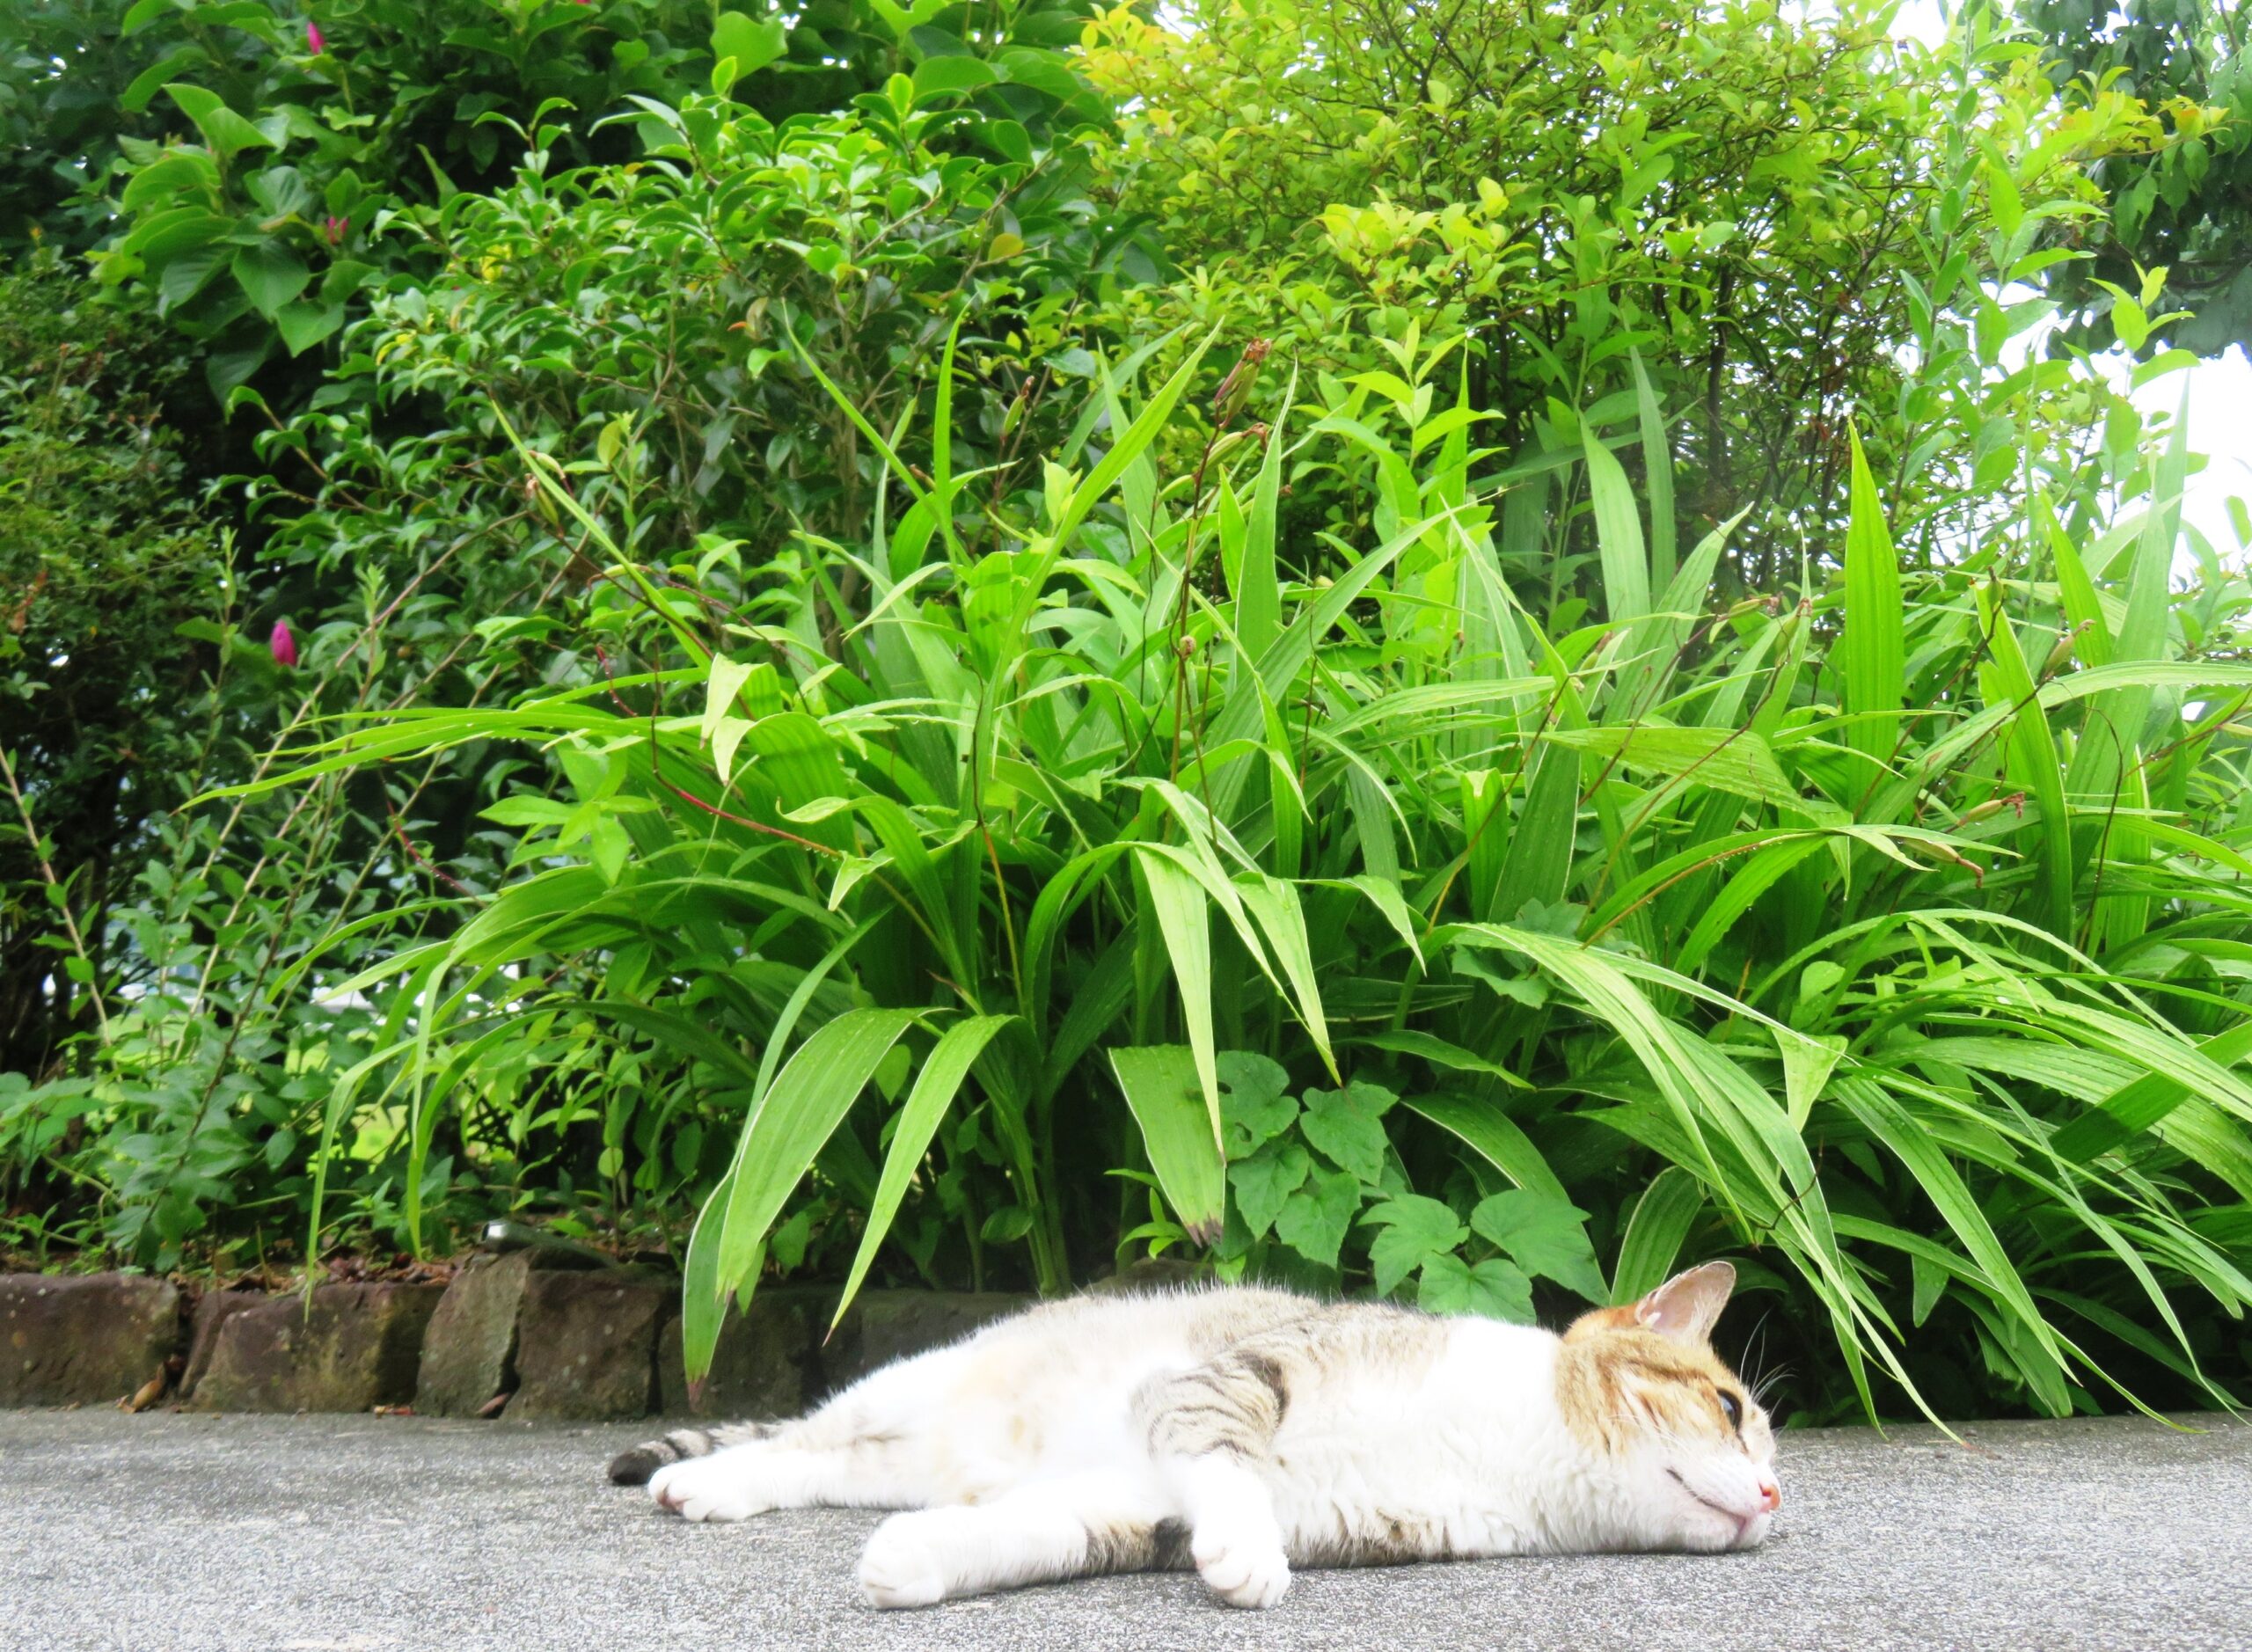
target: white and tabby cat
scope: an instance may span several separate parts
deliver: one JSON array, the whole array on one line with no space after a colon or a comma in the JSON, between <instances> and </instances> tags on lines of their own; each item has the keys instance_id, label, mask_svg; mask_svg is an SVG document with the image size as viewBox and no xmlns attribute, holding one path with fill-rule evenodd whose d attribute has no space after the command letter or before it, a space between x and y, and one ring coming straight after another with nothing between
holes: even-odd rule
<instances>
[{"instance_id":1,"label":"white and tabby cat","mask_svg":"<svg viewBox=\"0 0 2252 1652\"><path fill-rule=\"evenodd\" d=\"M1680 1274L1635 1305L1585 1314L1561 1337L1539 1329L1240 1287L1058 1301L994 1323L963 1341L882 1368L798 1421L676 1433L617 1458L613 1480L647 1482L658 1504L692 1520L737 1520L775 1509L821 1505L905 1509L878 1526L860 1558L859 1583L874 1605L902 1607L1076 1575L1194 1565L1214 1593L1236 1606L1271 1606L1287 1590L1291 1568L1607 1550L1749 1548L1763 1541L1780 1501L1769 1421L1743 1384L1711 1351L1707 1337L1734 1284L1734 1268L1715 1261Z\"/></svg>"}]
</instances>

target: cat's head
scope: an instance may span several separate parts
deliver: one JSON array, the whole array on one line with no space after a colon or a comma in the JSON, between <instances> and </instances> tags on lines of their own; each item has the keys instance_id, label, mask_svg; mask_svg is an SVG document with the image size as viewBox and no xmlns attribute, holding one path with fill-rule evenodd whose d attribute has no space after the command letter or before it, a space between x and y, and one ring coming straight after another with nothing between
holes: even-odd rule
<instances>
[{"instance_id":1,"label":"cat's head","mask_svg":"<svg viewBox=\"0 0 2252 1652\"><path fill-rule=\"evenodd\" d=\"M1712 1351L1708 1337L1735 1284L1735 1269L1726 1262L1712 1262L1682 1272L1634 1304L1583 1315L1565 1334L1557 1367L1558 1402L1573 1432L1605 1458L1615 1474L1630 1530L1621 1536L1634 1546L1712 1551L1757 1546L1767 1534L1781 1495L1773 1466L1774 1438L1768 1417L1743 1381Z\"/></svg>"}]
</instances>

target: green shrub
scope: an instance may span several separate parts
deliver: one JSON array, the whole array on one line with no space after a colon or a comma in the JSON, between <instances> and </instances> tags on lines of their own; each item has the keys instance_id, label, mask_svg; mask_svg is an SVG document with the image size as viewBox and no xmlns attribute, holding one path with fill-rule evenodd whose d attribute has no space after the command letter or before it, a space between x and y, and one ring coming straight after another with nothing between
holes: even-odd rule
<instances>
[{"instance_id":1,"label":"green shrub","mask_svg":"<svg viewBox=\"0 0 2252 1652\"><path fill-rule=\"evenodd\" d=\"M0 754L14 798L0 799L0 1069L45 1072L72 1034L93 1030L105 1012L98 971L103 914L128 894L155 816L179 800L172 771L196 733L179 700L200 676L196 648L174 632L224 564L219 531L189 492L192 457L170 413L193 367L166 339L148 337L132 316L47 253L0 281ZM37 799L39 844L25 830L18 800ZM70 926L81 925L85 947L73 945Z\"/></svg>"},{"instance_id":2,"label":"green shrub","mask_svg":"<svg viewBox=\"0 0 2252 1652\"><path fill-rule=\"evenodd\" d=\"M610 680L486 713L433 712L342 735L277 783L501 737L552 746L572 786L487 811L522 835L516 877L459 932L382 965L434 1009L354 1070L411 1093L427 1129L525 1024L591 1013L628 1048L666 1050L742 1129L688 1253L690 1348L708 1351L723 1292L751 1290L806 1169L815 1189L791 1221L858 1230L856 1279L888 1241L943 1276L1012 1252L1043 1290L1125 1246L1206 1244L1218 1264L1523 1318L1537 1276L1586 1297L1631 1295L1685 1254L1733 1250L1750 1284L1790 1297L1824 1376L1811 1415L1901 1393L1952 1411L1998 1389L2061 1414L2108 1376L2198 1392L2219 1325L2252 1291L2236 1261L2252 1165L2237 1031L2202 1046L2160 1006L2235 1004L2205 973L2237 944L2234 714L2252 669L2183 646L2166 582L2182 449L2151 457L2133 487L2156 503L2095 545L2049 534L2044 505L1943 568L1903 576L1867 468L1857 464L1840 576L1715 611L1705 602L1724 532L1660 578L1619 463L1590 436L1583 454L1610 598L1603 621L1555 635L1530 619L1503 574L1464 399L1412 396L1359 425L1337 409L1276 407L1266 444L1215 431L1192 475L1155 467L1158 433L1181 420L1201 351L1138 406L1107 375L1087 432L997 520L940 446L858 549L807 547L741 599L696 567L614 558L586 623L617 641ZM1334 547L1334 576L1294 579L1274 530L1284 468L1375 428L1395 515L1379 541ZM531 479L605 547L613 540L528 450ZM1098 1172L1140 1162L1151 1210L1122 1209ZM867 585L855 623L832 625L845 569ZM1411 390L1446 353L1401 357ZM2236 618L2204 599L2204 636ZM2210 1304L2184 1325L2168 1292Z\"/></svg>"},{"instance_id":3,"label":"green shrub","mask_svg":"<svg viewBox=\"0 0 2252 1652\"><path fill-rule=\"evenodd\" d=\"M1459 0L1431 14L1363 1L1217 0L1188 7L1185 30L1118 6L1088 29L1086 72L1128 110L1125 143L1105 157L1126 205L1156 217L1186 277L1166 289L1122 294L1114 326L1145 336L1193 319L1270 337L1306 368L1352 385L1398 372L1372 340L1467 333L1471 402L1496 419L1480 433L1519 473L1505 557L1553 516L1542 611L1574 596L1598 605L1599 559L1590 521L1546 493L1580 446L1583 417L1612 432L1631 422L1646 391L1669 410L1671 474L1650 477L1631 443L1620 451L1629 473L1665 487L1656 532L1692 539L1751 505L1720 566L1725 591L1770 592L1844 524L1851 419L1904 525L1995 495L2017 451L2051 452L2045 437L1963 416L1950 376L1931 359L1933 326L1979 313L1978 331L2020 325L1996 295L2053 267L2102 214L2087 167L2158 143L2157 121L2117 93L2067 113L2040 71L2037 55L1979 15L1934 55L1891 40L1887 6L1857 4L1802 14L1765 0L1547 8ZM1350 474L1334 493L1301 477L1291 520L1332 530L1371 496Z\"/></svg>"}]
</instances>

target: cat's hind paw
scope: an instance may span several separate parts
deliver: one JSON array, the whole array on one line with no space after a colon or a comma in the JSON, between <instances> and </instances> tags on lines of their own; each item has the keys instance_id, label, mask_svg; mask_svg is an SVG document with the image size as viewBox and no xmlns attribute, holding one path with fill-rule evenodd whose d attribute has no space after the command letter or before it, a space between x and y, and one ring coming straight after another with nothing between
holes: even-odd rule
<instances>
[{"instance_id":1,"label":"cat's hind paw","mask_svg":"<svg viewBox=\"0 0 2252 1652\"><path fill-rule=\"evenodd\" d=\"M861 1555L857 1575L864 1597L873 1605L884 1610L930 1606L946 1598L947 1577L938 1551L920 1531L913 1514L894 1516L882 1523L872 1535Z\"/></svg>"},{"instance_id":2,"label":"cat's hind paw","mask_svg":"<svg viewBox=\"0 0 2252 1652\"><path fill-rule=\"evenodd\" d=\"M771 1509L775 1503L757 1495L741 1466L723 1455L681 1461L659 1468L647 1481L648 1494L660 1507L693 1521L736 1522Z\"/></svg>"},{"instance_id":3,"label":"cat's hind paw","mask_svg":"<svg viewBox=\"0 0 2252 1652\"><path fill-rule=\"evenodd\" d=\"M1276 1532L1237 1531L1224 1534L1200 1530L1192 1541L1191 1554L1206 1585L1228 1605L1249 1609L1263 1609L1279 1604L1290 1587L1291 1571Z\"/></svg>"}]
</instances>

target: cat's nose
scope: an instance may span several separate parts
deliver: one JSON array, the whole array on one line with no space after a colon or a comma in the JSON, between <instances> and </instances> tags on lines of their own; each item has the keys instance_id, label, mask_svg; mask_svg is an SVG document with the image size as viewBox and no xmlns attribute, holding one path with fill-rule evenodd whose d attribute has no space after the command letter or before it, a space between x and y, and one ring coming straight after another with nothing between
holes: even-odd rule
<instances>
[{"instance_id":1,"label":"cat's nose","mask_svg":"<svg viewBox=\"0 0 2252 1652\"><path fill-rule=\"evenodd\" d=\"M1758 1488L1763 1511L1772 1513L1779 1509L1781 1498L1780 1486L1774 1479L1763 1477L1759 1482Z\"/></svg>"}]
</instances>

